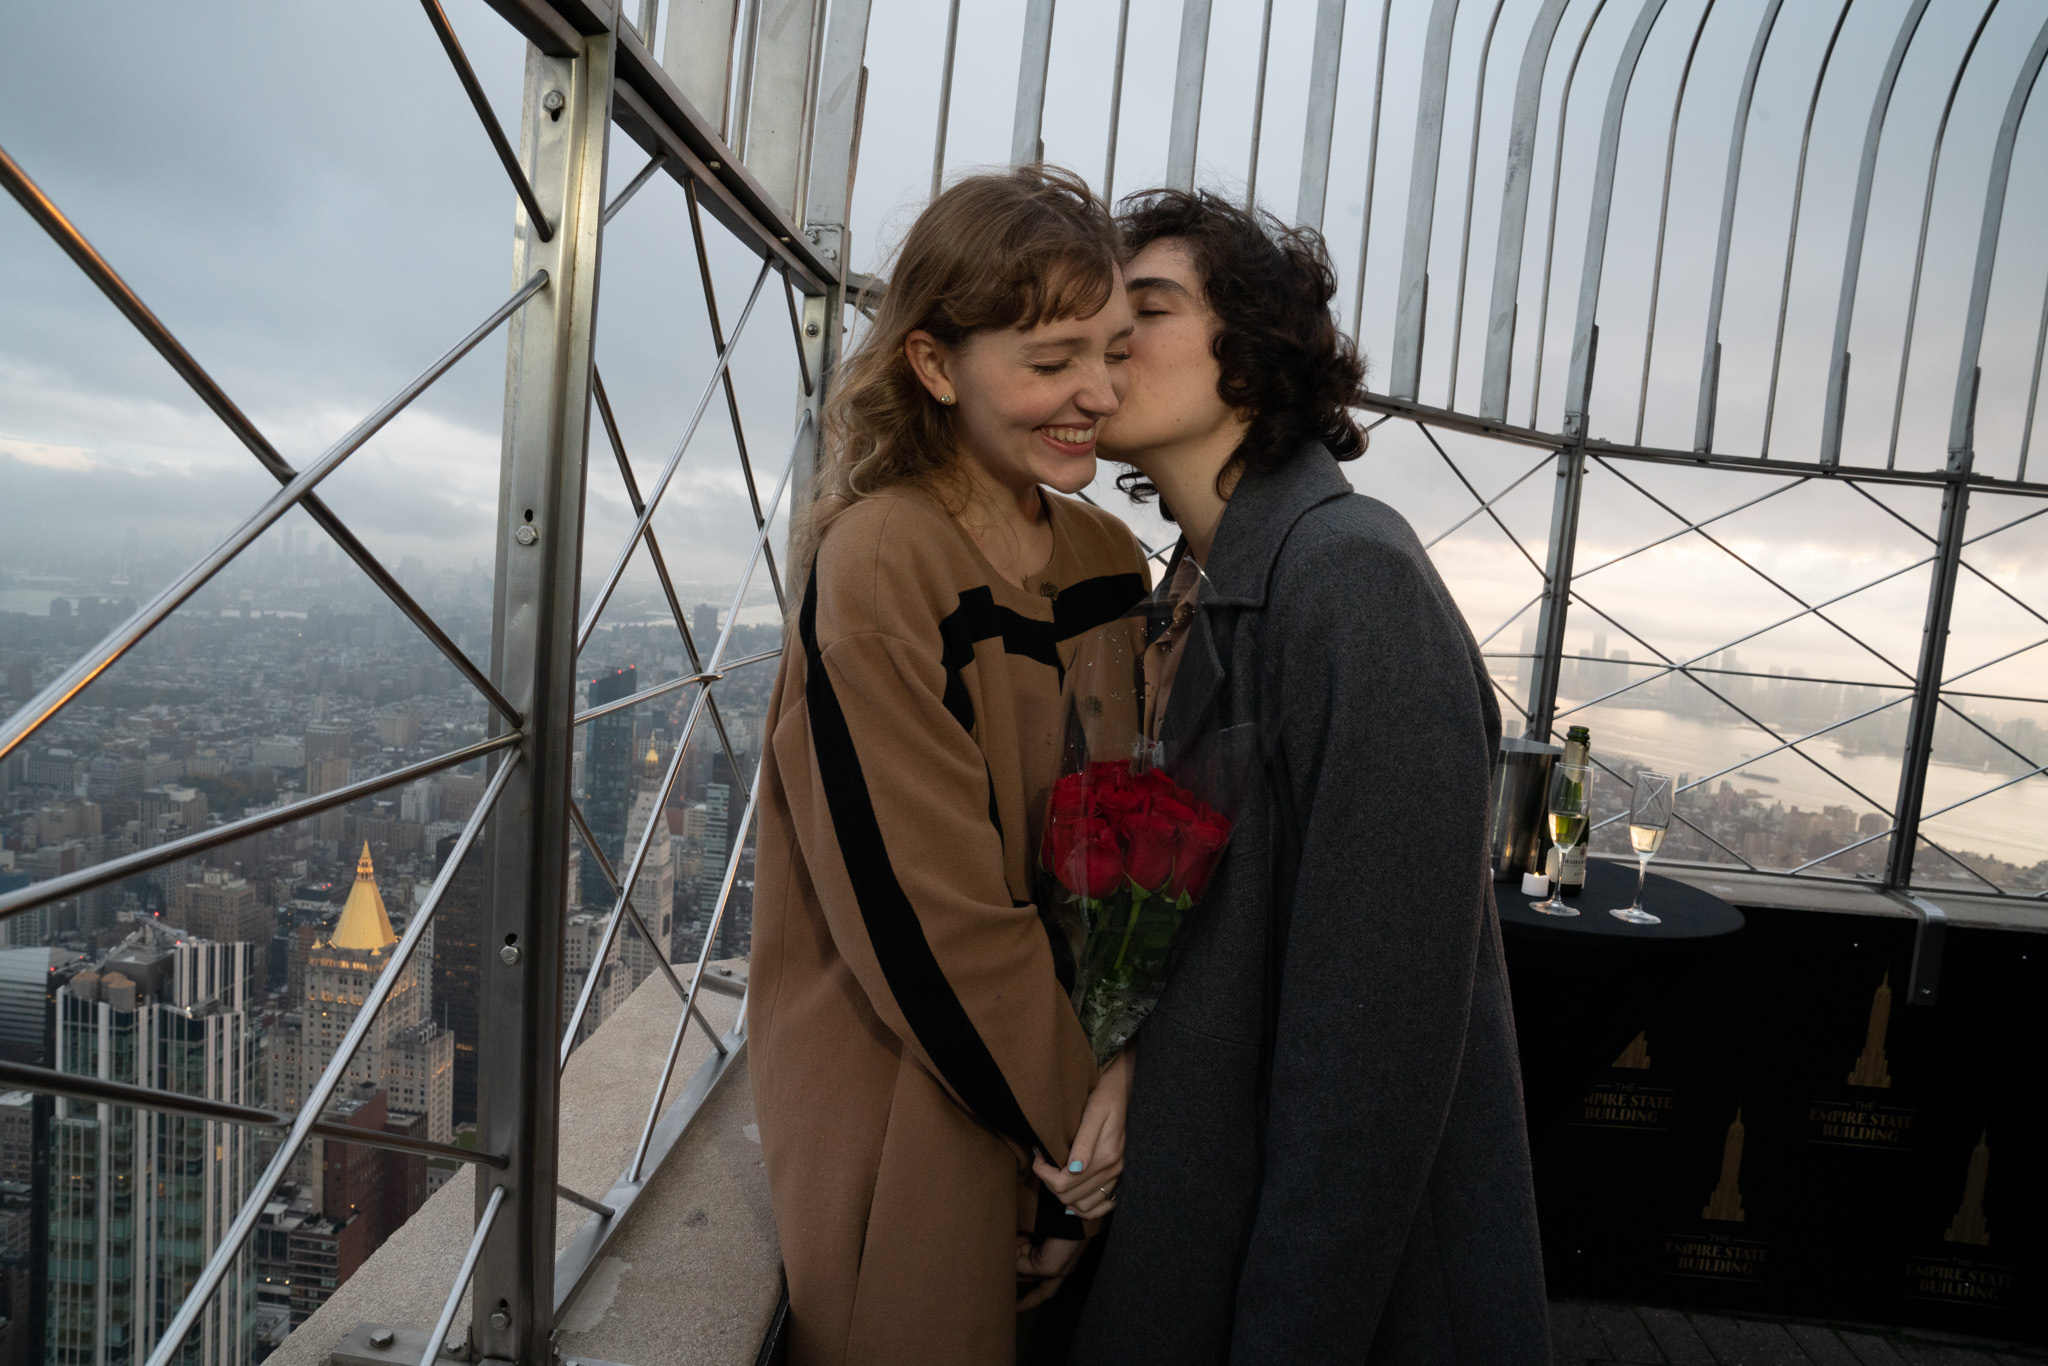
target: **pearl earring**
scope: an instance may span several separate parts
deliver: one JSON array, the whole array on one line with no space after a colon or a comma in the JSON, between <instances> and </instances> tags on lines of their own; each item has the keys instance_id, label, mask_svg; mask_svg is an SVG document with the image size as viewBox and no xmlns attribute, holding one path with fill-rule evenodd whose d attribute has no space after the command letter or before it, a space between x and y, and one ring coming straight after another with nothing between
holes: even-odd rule
<instances>
[{"instance_id":1,"label":"pearl earring","mask_svg":"<svg viewBox=\"0 0 2048 1366\"><path fill-rule=\"evenodd\" d=\"M941 405L948 406L952 406L955 401L954 396L949 394L939 395L937 400Z\"/></svg>"}]
</instances>

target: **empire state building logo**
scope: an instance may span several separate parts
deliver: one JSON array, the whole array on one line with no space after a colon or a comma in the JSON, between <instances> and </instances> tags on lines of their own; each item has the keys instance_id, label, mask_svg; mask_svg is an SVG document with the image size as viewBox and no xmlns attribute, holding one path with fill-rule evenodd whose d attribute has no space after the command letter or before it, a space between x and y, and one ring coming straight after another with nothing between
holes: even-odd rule
<instances>
[{"instance_id":1,"label":"empire state building logo","mask_svg":"<svg viewBox=\"0 0 2048 1366\"><path fill-rule=\"evenodd\" d=\"M1884 1048L1888 1028L1892 996L1887 972L1874 994L1868 1022L1865 1046L1847 1080L1849 1085L1874 1089L1889 1088L1891 1084Z\"/></svg>"},{"instance_id":2,"label":"empire state building logo","mask_svg":"<svg viewBox=\"0 0 2048 1366\"><path fill-rule=\"evenodd\" d=\"M1727 1132L1722 1159L1720 1178L1702 1214L1703 1219L1725 1222L1742 1222L1747 1218L1742 1205L1739 1178L1745 1135L1740 1108Z\"/></svg>"},{"instance_id":3,"label":"empire state building logo","mask_svg":"<svg viewBox=\"0 0 2048 1366\"><path fill-rule=\"evenodd\" d=\"M1967 1172L1962 1202L1945 1236L1945 1241L1985 1246L1989 1244L1988 1230L1983 1207L1989 1157L1987 1135L1982 1135L1972 1154Z\"/></svg>"}]
</instances>

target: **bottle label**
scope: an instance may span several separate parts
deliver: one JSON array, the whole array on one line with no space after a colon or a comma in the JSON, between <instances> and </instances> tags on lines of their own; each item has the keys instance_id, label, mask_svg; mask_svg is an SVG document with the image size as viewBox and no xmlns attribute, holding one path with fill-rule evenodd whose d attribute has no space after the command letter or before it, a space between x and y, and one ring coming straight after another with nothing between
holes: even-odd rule
<instances>
[{"instance_id":1,"label":"bottle label","mask_svg":"<svg viewBox=\"0 0 2048 1366\"><path fill-rule=\"evenodd\" d=\"M1586 845L1583 841L1578 844L1563 858L1559 881L1564 894L1570 895L1582 890L1586 879L1587 853Z\"/></svg>"}]
</instances>

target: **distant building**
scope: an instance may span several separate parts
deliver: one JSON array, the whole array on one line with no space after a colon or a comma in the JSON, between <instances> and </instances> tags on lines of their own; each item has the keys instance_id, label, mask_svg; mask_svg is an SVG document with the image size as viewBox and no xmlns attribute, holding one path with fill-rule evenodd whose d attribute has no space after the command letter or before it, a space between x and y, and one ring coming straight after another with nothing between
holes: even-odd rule
<instances>
[{"instance_id":1,"label":"distant building","mask_svg":"<svg viewBox=\"0 0 2048 1366\"><path fill-rule=\"evenodd\" d=\"M176 1303L200 1273L248 1193L254 1169L256 1132L245 1126L60 1098L49 1126L49 1235L46 1358L53 1366L98 1366L147 1354L164 1304ZM56 1066L63 1071L242 1104L253 1100L256 1060L251 1016L254 948L184 939L147 924L95 966L79 972L56 993ZM251 1359L255 1301L252 1258L245 1250L202 1315L195 1344L176 1359L191 1366L233 1366Z\"/></svg>"},{"instance_id":2,"label":"distant building","mask_svg":"<svg viewBox=\"0 0 2048 1366\"><path fill-rule=\"evenodd\" d=\"M330 935L314 942L306 958L300 1013L301 1072L298 1092L287 1103L300 1104L326 1069L388 964L398 941L376 882L375 869L366 843L346 904ZM351 1082L401 1091L418 1098L428 1118L428 1137L447 1143L452 1135L453 1036L430 1018L431 967L416 953L405 965L345 1073Z\"/></svg>"},{"instance_id":3,"label":"distant building","mask_svg":"<svg viewBox=\"0 0 2048 1366\"><path fill-rule=\"evenodd\" d=\"M487 892L489 881L486 850L480 840L455 872L434 914L435 941L432 957L432 992L436 1017L453 1038L452 1121L456 1126L477 1121L477 1069L479 978L488 928ZM448 834L437 843L436 874L445 869L459 837Z\"/></svg>"},{"instance_id":4,"label":"distant building","mask_svg":"<svg viewBox=\"0 0 2048 1366\"><path fill-rule=\"evenodd\" d=\"M634 725L631 707L592 720L585 726L584 785L584 815L603 852L616 871L621 866L635 787ZM598 675L588 686L588 705L594 707L632 695L637 689L637 668L630 665ZM586 907L609 909L617 899L596 860L586 860L579 873L581 900Z\"/></svg>"},{"instance_id":5,"label":"distant building","mask_svg":"<svg viewBox=\"0 0 2048 1366\"><path fill-rule=\"evenodd\" d=\"M247 943L255 946L254 960L260 977L266 984L270 976L269 959L274 931L272 910L258 896L257 889L244 879L213 869L206 869L198 882L183 883L174 888L165 921L199 938L221 943Z\"/></svg>"}]
</instances>

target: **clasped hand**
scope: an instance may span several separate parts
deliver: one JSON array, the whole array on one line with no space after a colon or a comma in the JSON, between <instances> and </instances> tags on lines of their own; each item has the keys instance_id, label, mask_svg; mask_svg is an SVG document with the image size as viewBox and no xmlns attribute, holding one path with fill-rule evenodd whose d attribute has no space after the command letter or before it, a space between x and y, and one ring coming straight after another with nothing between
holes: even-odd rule
<instances>
[{"instance_id":1,"label":"clasped hand","mask_svg":"<svg viewBox=\"0 0 2048 1366\"><path fill-rule=\"evenodd\" d=\"M1125 1121L1134 1062L1129 1048L1110 1061L1087 1100L1065 1167L1054 1167L1043 1154L1034 1152L1033 1171L1050 1192L1072 1213L1086 1219L1102 1219L1114 1210L1116 1186L1123 1169ZM1036 1243L1022 1236L1018 1238L1017 1271L1020 1283L1019 1310L1028 1309L1054 1295L1086 1246L1083 1240L1048 1238Z\"/></svg>"}]
</instances>

